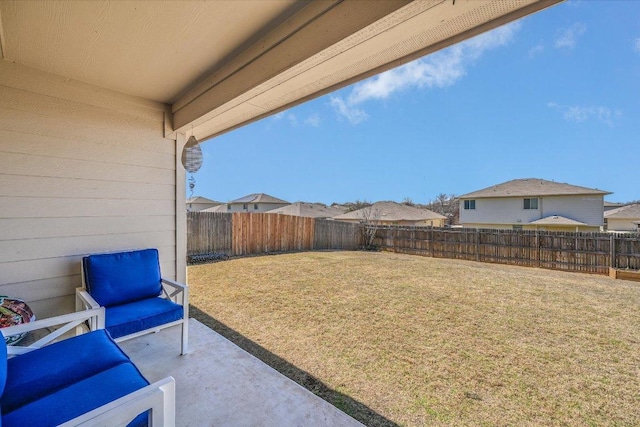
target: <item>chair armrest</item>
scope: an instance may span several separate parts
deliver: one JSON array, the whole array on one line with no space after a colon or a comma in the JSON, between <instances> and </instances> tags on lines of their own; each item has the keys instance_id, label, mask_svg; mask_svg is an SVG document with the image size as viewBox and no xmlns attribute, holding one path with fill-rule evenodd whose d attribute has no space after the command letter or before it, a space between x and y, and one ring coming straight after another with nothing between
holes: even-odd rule
<instances>
[{"instance_id":1,"label":"chair armrest","mask_svg":"<svg viewBox=\"0 0 640 427\"><path fill-rule=\"evenodd\" d=\"M161 278L162 283L167 285L176 289L181 289L183 290L187 288L187 285L168 279L164 278Z\"/></svg>"},{"instance_id":2,"label":"chair armrest","mask_svg":"<svg viewBox=\"0 0 640 427\"><path fill-rule=\"evenodd\" d=\"M91 295L87 292L85 288L80 287L76 289L76 294L75 292L76 300L76 311L99 308L100 306Z\"/></svg>"},{"instance_id":3,"label":"chair armrest","mask_svg":"<svg viewBox=\"0 0 640 427\"><path fill-rule=\"evenodd\" d=\"M163 292L166 298L178 303L182 305L188 305L188 286L169 279L161 278Z\"/></svg>"},{"instance_id":4,"label":"chair armrest","mask_svg":"<svg viewBox=\"0 0 640 427\"><path fill-rule=\"evenodd\" d=\"M59 427L107 425L126 425L141 413L151 409L150 425L155 426L175 427L175 381L172 376L159 381L120 398L69 421L60 425Z\"/></svg>"},{"instance_id":5,"label":"chair armrest","mask_svg":"<svg viewBox=\"0 0 640 427\"><path fill-rule=\"evenodd\" d=\"M62 315L4 328L0 329L0 331L4 337L30 332L38 330L48 329L50 332L43 337L31 344L23 346L18 345L8 346L7 351L9 355L14 355L23 354L35 350L53 342L71 330L88 322L89 330L104 329L105 323L105 312L103 307L98 308Z\"/></svg>"}]
</instances>

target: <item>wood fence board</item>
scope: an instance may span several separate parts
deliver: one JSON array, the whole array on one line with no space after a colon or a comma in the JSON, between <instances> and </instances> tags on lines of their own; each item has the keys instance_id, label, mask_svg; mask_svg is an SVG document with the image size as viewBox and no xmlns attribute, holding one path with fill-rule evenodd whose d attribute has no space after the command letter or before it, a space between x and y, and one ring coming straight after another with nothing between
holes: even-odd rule
<instances>
[{"instance_id":1,"label":"wood fence board","mask_svg":"<svg viewBox=\"0 0 640 427\"><path fill-rule=\"evenodd\" d=\"M188 212L187 217L187 256L218 253L233 256L240 256L267 253L329 249L342 250L356 250L362 246L362 234L360 225L335 221L268 213L226 213Z\"/></svg>"},{"instance_id":2,"label":"wood fence board","mask_svg":"<svg viewBox=\"0 0 640 427\"><path fill-rule=\"evenodd\" d=\"M428 256L537 267L597 274L608 274L610 267L626 269L640 269L640 239L638 234L614 235L607 233L561 232L518 230L474 229L462 229L384 226L377 227L375 244L382 249L397 252Z\"/></svg>"},{"instance_id":3,"label":"wood fence board","mask_svg":"<svg viewBox=\"0 0 640 427\"><path fill-rule=\"evenodd\" d=\"M624 234L481 229L465 229L384 226L376 228L375 245L385 250L402 253L443 258L448 258L601 274L609 274L609 267L621 269L640 270L640 236L636 233ZM187 256L216 253L238 256L267 253L314 250L356 250L364 245L362 225L336 221L265 213L219 213L189 212L187 216Z\"/></svg>"}]
</instances>

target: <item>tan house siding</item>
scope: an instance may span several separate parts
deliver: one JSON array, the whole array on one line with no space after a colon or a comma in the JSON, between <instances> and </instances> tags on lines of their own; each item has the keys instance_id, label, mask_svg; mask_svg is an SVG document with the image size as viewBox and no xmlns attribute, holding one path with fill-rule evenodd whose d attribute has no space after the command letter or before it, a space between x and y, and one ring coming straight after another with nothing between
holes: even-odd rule
<instances>
[{"instance_id":1,"label":"tan house siding","mask_svg":"<svg viewBox=\"0 0 640 427\"><path fill-rule=\"evenodd\" d=\"M512 225L502 224L480 223L466 223L462 226L465 228L476 228L483 229L487 228L489 229L508 230L512 230L513 226Z\"/></svg>"},{"instance_id":2,"label":"tan house siding","mask_svg":"<svg viewBox=\"0 0 640 427\"><path fill-rule=\"evenodd\" d=\"M80 257L87 253L146 247L159 248L163 273L170 278L176 276L176 142L163 137L164 115L161 104L153 109L141 101L78 83L68 82L66 92L61 89L60 78L43 72L0 64L0 292L34 302L52 298L64 298L67 305L75 287L80 285ZM184 198L179 204L184 211Z\"/></svg>"},{"instance_id":3,"label":"tan house siding","mask_svg":"<svg viewBox=\"0 0 640 427\"><path fill-rule=\"evenodd\" d=\"M607 229L610 231L624 231L635 232L640 230L640 226L636 223L640 222L640 218L632 219L631 218L623 219L607 218Z\"/></svg>"}]
</instances>

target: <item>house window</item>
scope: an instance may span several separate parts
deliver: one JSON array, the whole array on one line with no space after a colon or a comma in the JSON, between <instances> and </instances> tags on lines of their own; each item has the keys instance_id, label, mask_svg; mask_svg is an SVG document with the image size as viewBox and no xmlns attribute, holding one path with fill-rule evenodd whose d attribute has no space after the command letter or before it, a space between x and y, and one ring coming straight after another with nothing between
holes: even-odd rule
<instances>
[{"instance_id":1,"label":"house window","mask_svg":"<svg viewBox=\"0 0 640 427\"><path fill-rule=\"evenodd\" d=\"M521 225L513 225L512 228L514 230L523 230L523 226Z\"/></svg>"},{"instance_id":2,"label":"house window","mask_svg":"<svg viewBox=\"0 0 640 427\"><path fill-rule=\"evenodd\" d=\"M254 210L258 210L258 204L254 204Z\"/></svg>"},{"instance_id":3,"label":"house window","mask_svg":"<svg viewBox=\"0 0 640 427\"><path fill-rule=\"evenodd\" d=\"M527 210L537 210L538 208L538 198L524 198L524 209Z\"/></svg>"},{"instance_id":4,"label":"house window","mask_svg":"<svg viewBox=\"0 0 640 427\"><path fill-rule=\"evenodd\" d=\"M227 210L230 211L231 209L231 205L229 204L227 204Z\"/></svg>"},{"instance_id":5,"label":"house window","mask_svg":"<svg viewBox=\"0 0 640 427\"><path fill-rule=\"evenodd\" d=\"M248 205L247 204L243 204L243 210L247 210L248 209Z\"/></svg>"},{"instance_id":6,"label":"house window","mask_svg":"<svg viewBox=\"0 0 640 427\"><path fill-rule=\"evenodd\" d=\"M475 210L476 208L476 201L474 200L464 200L464 210Z\"/></svg>"}]
</instances>

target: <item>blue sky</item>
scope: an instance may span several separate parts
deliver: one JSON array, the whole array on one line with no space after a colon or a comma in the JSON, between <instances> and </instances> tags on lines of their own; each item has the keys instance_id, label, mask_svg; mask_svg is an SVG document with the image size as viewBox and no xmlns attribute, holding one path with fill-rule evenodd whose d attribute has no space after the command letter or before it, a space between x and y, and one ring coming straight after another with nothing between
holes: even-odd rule
<instances>
[{"instance_id":1,"label":"blue sky","mask_svg":"<svg viewBox=\"0 0 640 427\"><path fill-rule=\"evenodd\" d=\"M418 203L426 203L440 193L463 194L516 178L540 178L614 192L606 200L625 202L640 199L640 1L569 1L421 59L203 143L204 163L196 178L195 194L224 202L252 193L266 193L286 200L329 203L362 200L374 201L411 199Z\"/></svg>"}]
</instances>

